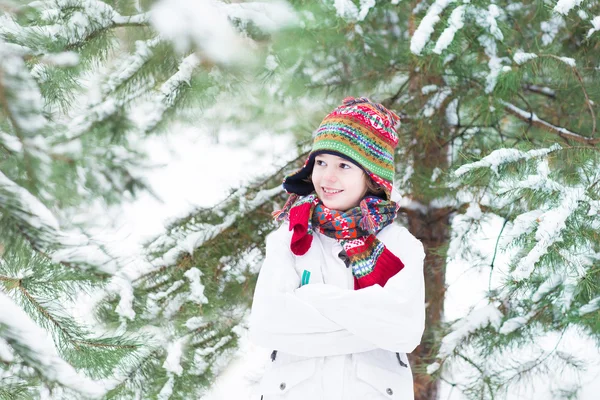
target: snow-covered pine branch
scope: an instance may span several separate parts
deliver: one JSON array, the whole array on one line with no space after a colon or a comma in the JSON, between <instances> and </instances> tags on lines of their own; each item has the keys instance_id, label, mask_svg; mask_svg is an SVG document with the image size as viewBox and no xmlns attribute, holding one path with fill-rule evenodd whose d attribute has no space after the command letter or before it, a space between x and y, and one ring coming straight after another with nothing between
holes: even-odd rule
<instances>
[{"instance_id":1,"label":"snow-covered pine branch","mask_svg":"<svg viewBox=\"0 0 600 400\"><path fill-rule=\"evenodd\" d=\"M2 335L0 339L0 347L2 351L0 359L11 362L16 361L17 357L26 365L36 371L45 382L56 382L73 391L87 397L94 398L99 398L104 395L105 389L101 382L95 381L79 373L60 357L54 344L48 336L47 332L34 323L25 312L14 303L10 298L0 291L0 308L2 312L0 316L0 331Z\"/></svg>"}]
</instances>

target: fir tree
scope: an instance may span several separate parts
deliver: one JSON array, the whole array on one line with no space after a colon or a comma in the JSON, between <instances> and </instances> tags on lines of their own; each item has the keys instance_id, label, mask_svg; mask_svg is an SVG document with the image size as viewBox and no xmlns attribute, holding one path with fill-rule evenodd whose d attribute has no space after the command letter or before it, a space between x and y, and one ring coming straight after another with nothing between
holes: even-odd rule
<instances>
[{"instance_id":1,"label":"fir tree","mask_svg":"<svg viewBox=\"0 0 600 400\"><path fill-rule=\"evenodd\" d=\"M0 1L0 232L0 398L51 398L113 397L130 398L131 393L144 393L145 380L135 380L148 358L159 361L155 331L121 323L112 327L108 318L103 325L87 326L72 315L78 293L110 293L117 289L121 299L115 308L123 318L132 314L125 297L132 289L121 260L111 254L109 247L86 234L91 222L84 218L86 208L115 204L148 188L137 171L146 167L145 155L137 148L144 135L164 133L173 121L193 117L219 93L229 90L245 69L252 66L255 49L244 47L254 42L245 31L251 24L257 32L276 30L280 25L267 21L271 8L260 5L244 9L223 3L192 6L181 1L176 8L164 2L143 5L136 1L53 0L33 2ZM197 20L171 27L164 18L185 16L186 7L192 7L192 17L207 15L220 36L211 38L207 31L194 31L189 29ZM195 326L194 345L206 351L208 345L221 346L211 342L213 333L232 326L231 322L221 321L215 326ZM199 283L200 269L183 272L196 292L190 300L195 306L203 301ZM179 393L183 399L197 388L197 382L189 383ZM169 358L167 370L176 370L176 362ZM170 328L179 328L177 321L167 319ZM214 49L217 39L229 45ZM127 393L121 388L135 386L135 390ZM142 108L145 118L136 117ZM279 5L279 15L287 11ZM222 79L228 73L232 79Z\"/></svg>"},{"instance_id":2,"label":"fir tree","mask_svg":"<svg viewBox=\"0 0 600 400\"><path fill-rule=\"evenodd\" d=\"M301 126L287 128L305 142L321 117L347 95L367 95L404 115L397 158L397 184L405 199L403 223L426 245L428 327L422 343L413 356L416 375L416 398L436 399L441 378L471 398L495 398L505 396L510 385L536 374L545 375L557 359L568 360L571 367L581 365L566 354L552 354L535 362L517 359L501 371L489 367L509 349L534 343L542 332L559 331L567 326L580 326L586 336L597 337L597 250L595 228L597 224L597 135L595 103L598 68L593 49L597 46L598 2L585 3L579 9L575 2L542 3L464 2L443 1L383 4L347 2L293 2L301 18L301 33L291 30L272 38L272 62L265 65L264 77L277 104L272 109L300 114ZM516 260L502 270L525 268L526 276L506 280L489 292L488 305L458 321L443 321L446 253L451 233L451 218L464 214L475 221L465 237L477 234L478 220L487 214L506 218L506 226L518 225L519 239L512 244L507 227L499 237L498 252L510 244ZM548 211L555 226L542 224L538 236L535 219ZM469 371L469 379L455 381L450 371L462 368ZM472 166L467 173L459 167L489 155L491 159ZM229 103L239 108L251 107L242 96ZM552 178L553 194L538 175ZM576 248L578 256L567 264L564 258ZM570 264L579 265L578 275L569 277ZM561 308L551 307L564 291ZM281 205L285 196L277 196L273 209ZM284 169L288 172L298 167L297 160ZM307 111L297 110L302 105L311 105ZM240 235L255 235L240 228ZM457 182L454 171L464 179ZM250 212L243 219L254 219Z\"/></svg>"}]
</instances>

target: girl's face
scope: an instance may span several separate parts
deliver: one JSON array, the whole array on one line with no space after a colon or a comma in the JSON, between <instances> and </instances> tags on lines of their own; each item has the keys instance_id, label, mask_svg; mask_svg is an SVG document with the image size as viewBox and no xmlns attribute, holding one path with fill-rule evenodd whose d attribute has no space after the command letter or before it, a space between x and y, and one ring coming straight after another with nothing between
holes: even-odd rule
<instances>
[{"instance_id":1,"label":"girl's face","mask_svg":"<svg viewBox=\"0 0 600 400\"><path fill-rule=\"evenodd\" d=\"M362 169L348 160L332 154L320 154L315 157L315 162L312 174L312 182L315 188L316 193L326 207L339 211L345 211L358 205L365 195L367 191L367 177Z\"/></svg>"}]
</instances>

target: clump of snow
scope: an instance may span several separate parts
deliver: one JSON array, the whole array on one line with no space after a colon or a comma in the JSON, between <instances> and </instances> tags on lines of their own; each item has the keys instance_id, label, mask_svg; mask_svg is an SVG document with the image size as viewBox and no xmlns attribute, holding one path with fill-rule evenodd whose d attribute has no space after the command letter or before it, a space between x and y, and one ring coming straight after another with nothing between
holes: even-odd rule
<instances>
[{"instance_id":1,"label":"clump of snow","mask_svg":"<svg viewBox=\"0 0 600 400\"><path fill-rule=\"evenodd\" d=\"M575 67L576 65L575 59L567 57L559 57L560 60L566 64L572 67Z\"/></svg>"},{"instance_id":2,"label":"clump of snow","mask_svg":"<svg viewBox=\"0 0 600 400\"><path fill-rule=\"evenodd\" d=\"M477 330L491 325L497 329L500 325L502 319L502 315L498 309L492 304L489 304L478 309L474 310L465 317L456 322L452 327L452 331L442 339L442 341L438 356L442 358L449 356L462 341L465 338L471 333Z\"/></svg>"},{"instance_id":3,"label":"clump of snow","mask_svg":"<svg viewBox=\"0 0 600 400\"><path fill-rule=\"evenodd\" d=\"M12 349L8 343L1 336L0 339L0 360L9 363L13 362L14 358L14 354Z\"/></svg>"},{"instance_id":4,"label":"clump of snow","mask_svg":"<svg viewBox=\"0 0 600 400\"><path fill-rule=\"evenodd\" d=\"M19 307L4 293L0 292L0 325L3 337L29 365L33 367L48 380L56 382L83 395L94 398L99 398L104 395L105 389L101 384L80 374L69 364L60 357L55 346L45 330L40 327ZM9 357L8 353L0 342L0 357Z\"/></svg>"},{"instance_id":5,"label":"clump of snow","mask_svg":"<svg viewBox=\"0 0 600 400\"><path fill-rule=\"evenodd\" d=\"M491 35L497 40L502 41L504 38L502 33L497 24L497 19L502 18L503 16L503 12L498 6L494 4L489 4L487 12L481 12L476 14L476 20L479 25L483 27L487 27Z\"/></svg>"},{"instance_id":6,"label":"clump of snow","mask_svg":"<svg viewBox=\"0 0 600 400\"><path fill-rule=\"evenodd\" d=\"M545 149L536 149L525 152L515 149L500 149L494 151L479 161L461 166L453 173L458 177L474 169L485 167L489 168L497 174L498 174L498 168L502 165L520 160L525 160L538 157L543 157L550 153L561 149L562 148L559 144L555 144L550 147Z\"/></svg>"},{"instance_id":7,"label":"clump of snow","mask_svg":"<svg viewBox=\"0 0 600 400\"><path fill-rule=\"evenodd\" d=\"M3 189L0 192L0 204L11 204L16 203L20 205L19 209L10 210L12 216L28 227L42 231L46 235L42 235L49 241L53 242L53 237L60 236L59 232L59 224L56 218L49 209L34 196L26 190L11 180L0 171L0 187Z\"/></svg>"},{"instance_id":8,"label":"clump of snow","mask_svg":"<svg viewBox=\"0 0 600 400\"><path fill-rule=\"evenodd\" d=\"M172 373L178 376L181 376L183 369L180 363L183 351L183 347L187 342L190 336L184 336L168 344L167 351L167 355L165 360L163 364L163 368L167 371Z\"/></svg>"},{"instance_id":9,"label":"clump of snow","mask_svg":"<svg viewBox=\"0 0 600 400\"><path fill-rule=\"evenodd\" d=\"M237 4L228 4L218 1L161 0L152 7L151 20L152 24L163 37L173 42L176 48L183 53L195 48L199 48L210 59L216 62L225 64L250 61L250 50L254 45L251 40L238 33L230 20L235 19L246 22L250 21L263 30L271 32L296 22L296 18L291 8L283 2L261 2Z\"/></svg>"},{"instance_id":10,"label":"clump of snow","mask_svg":"<svg viewBox=\"0 0 600 400\"><path fill-rule=\"evenodd\" d=\"M566 15L570 12L569 11L575 7L580 5L583 1L584 0L559 0L555 6L553 10L554 11L561 14Z\"/></svg>"},{"instance_id":11,"label":"clump of snow","mask_svg":"<svg viewBox=\"0 0 600 400\"><path fill-rule=\"evenodd\" d=\"M451 95L452 91L449 87L444 87L429 98L427 102L423 108L423 115L426 117L431 117L441 106L447 97Z\"/></svg>"},{"instance_id":12,"label":"clump of snow","mask_svg":"<svg viewBox=\"0 0 600 400\"><path fill-rule=\"evenodd\" d=\"M557 14L553 14L553 15L549 21L545 21L541 22L540 29L544 32L542 36L542 44L545 46L549 45L553 41L559 30L565 26L565 20L561 15Z\"/></svg>"},{"instance_id":13,"label":"clump of snow","mask_svg":"<svg viewBox=\"0 0 600 400\"><path fill-rule=\"evenodd\" d=\"M440 366L441 365L437 362L435 362L427 366L427 374L431 375L432 374L439 370Z\"/></svg>"},{"instance_id":14,"label":"clump of snow","mask_svg":"<svg viewBox=\"0 0 600 400\"><path fill-rule=\"evenodd\" d=\"M223 9L230 19L237 19L246 22L251 21L259 28L267 32L274 32L284 27L294 25L299 22L292 7L286 1L258 1L237 3L233 2L228 3L219 1L216 4ZM370 0L374 5L374 0Z\"/></svg>"},{"instance_id":15,"label":"clump of snow","mask_svg":"<svg viewBox=\"0 0 600 400\"><path fill-rule=\"evenodd\" d=\"M186 327L191 331L207 325L208 322L202 317L192 317L186 321Z\"/></svg>"},{"instance_id":16,"label":"clump of snow","mask_svg":"<svg viewBox=\"0 0 600 400\"><path fill-rule=\"evenodd\" d=\"M520 65L532 59L534 59L538 57L536 54L532 53L526 53L521 51L517 51L514 55L513 58L514 62Z\"/></svg>"},{"instance_id":17,"label":"clump of snow","mask_svg":"<svg viewBox=\"0 0 600 400\"><path fill-rule=\"evenodd\" d=\"M511 333L515 331L528 322L535 314L535 312L531 312L525 316L521 316L509 319L504 322L499 330L499 333L506 335Z\"/></svg>"},{"instance_id":18,"label":"clump of snow","mask_svg":"<svg viewBox=\"0 0 600 400\"><path fill-rule=\"evenodd\" d=\"M421 93L425 95L437 91L438 87L437 85L433 84L429 85L427 85L422 87L421 89Z\"/></svg>"},{"instance_id":19,"label":"clump of snow","mask_svg":"<svg viewBox=\"0 0 600 400\"><path fill-rule=\"evenodd\" d=\"M64 52L52 54L46 54L41 58L41 62L57 66L66 67L72 67L78 65L79 61L79 54L75 52L71 51Z\"/></svg>"},{"instance_id":20,"label":"clump of snow","mask_svg":"<svg viewBox=\"0 0 600 400\"><path fill-rule=\"evenodd\" d=\"M565 274L555 273L550 276L538 289L533 295L531 299L534 302L538 302L548 293L560 285L565 281Z\"/></svg>"},{"instance_id":21,"label":"clump of snow","mask_svg":"<svg viewBox=\"0 0 600 400\"><path fill-rule=\"evenodd\" d=\"M455 2L455 0L436 0L429 8L426 14L415 31L411 40L410 48L411 52L417 55L420 55L423 49L429 40L434 30L434 26L441 20L439 16L449 4Z\"/></svg>"},{"instance_id":22,"label":"clump of snow","mask_svg":"<svg viewBox=\"0 0 600 400\"><path fill-rule=\"evenodd\" d=\"M586 36L586 38L589 38L594 32L599 31L600 31L600 16L597 16L593 18L591 22L593 26L588 32Z\"/></svg>"},{"instance_id":23,"label":"clump of snow","mask_svg":"<svg viewBox=\"0 0 600 400\"><path fill-rule=\"evenodd\" d=\"M360 9L354 4L352 0L334 0L334 6L336 10L336 14L340 17L345 19L349 21L363 21L366 17L371 9L376 5L376 0L360 0Z\"/></svg>"},{"instance_id":24,"label":"clump of snow","mask_svg":"<svg viewBox=\"0 0 600 400\"><path fill-rule=\"evenodd\" d=\"M248 43L237 32L228 18L224 9L218 6L216 1L161 0L152 6L150 21L162 37L173 42L174 46L180 53L184 53L195 47L200 48L207 57L219 63L225 63L238 62L248 58Z\"/></svg>"},{"instance_id":25,"label":"clump of snow","mask_svg":"<svg viewBox=\"0 0 600 400\"><path fill-rule=\"evenodd\" d=\"M267 56L265 60L265 68L270 71L274 71L279 65L275 56L271 54Z\"/></svg>"},{"instance_id":26,"label":"clump of snow","mask_svg":"<svg viewBox=\"0 0 600 400\"><path fill-rule=\"evenodd\" d=\"M587 304L583 306L579 309L579 313L580 315L584 315L590 313L595 312L600 309L600 296L593 299Z\"/></svg>"},{"instance_id":27,"label":"clump of snow","mask_svg":"<svg viewBox=\"0 0 600 400\"><path fill-rule=\"evenodd\" d=\"M582 188L565 188L561 195L560 203L558 207L549 210L539 217L541 221L536 231L535 238L537 242L533 249L524 257L519 262L512 275L513 279L520 280L528 278L531 274L540 258L547 253L549 247L556 242L562 241L562 232L565 228L567 218L577 209L580 201L585 200L585 190Z\"/></svg>"},{"instance_id":28,"label":"clump of snow","mask_svg":"<svg viewBox=\"0 0 600 400\"><path fill-rule=\"evenodd\" d=\"M465 25L463 20L465 12L465 6L462 5L455 8L452 12L449 19L449 26L443 31L438 40L433 51L434 53L439 54L448 47L453 40L456 33Z\"/></svg>"},{"instance_id":29,"label":"clump of snow","mask_svg":"<svg viewBox=\"0 0 600 400\"><path fill-rule=\"evenodd\" d=\"M120 298L119 302L115 310L120 316L133 320L135 317L135 312L133 309L133 298L134 300L133 288L130 281L121 277L114 276L111 281L110 287L115 289L118 293Z\"/></svg>"},{"instance_id":30,"label":"clump of snow","mask_svg":"<svg viewBox=\"0 0 600 400\"><path fill-rule=\"evenodd\" d=\"M208 303L208 300L204 293L205 286L201 283L200 278L202 276L202 272L196 267L192 267L187 271L183 275L190 280L190 300L198 304L204 304Z\"/></svg>"},{"instance_id":31,"label":"clump of snow","mask_svg":"<svg viewBox=\"0 0 600 400\"><path fill-rule=\"evenodd\" d=\"M168 380L165 384L161 390L158 395L158 399L161 400L168 400L170 399L173 392L174 380L174 379L173 375L170 375Z\"/></svg>"}]
</instances>

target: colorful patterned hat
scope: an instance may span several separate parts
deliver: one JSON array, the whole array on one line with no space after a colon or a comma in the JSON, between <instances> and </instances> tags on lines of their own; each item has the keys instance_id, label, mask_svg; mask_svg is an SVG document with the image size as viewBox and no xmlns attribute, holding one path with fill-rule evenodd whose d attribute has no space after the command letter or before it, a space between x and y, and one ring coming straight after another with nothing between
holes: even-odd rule
<instances>
[{"instance_id":1,"label":"colorful patterned hat","mask_svg":"<svg viewBox=\"0 0 600 400\"><path fill-rule=\"evenodd\" d=\"M316 155L324 153L334 154L351 161L359 166L370 176L372 180L383 188L387 200L391 200L391 194L395 170L394 165L394 151L398 143L397 128L401 119L394 112L387 109L379 103L374 103L365 97L356 98L346 97L342 104L324 118L316 132L313 143L312 149L302 168L286 176L283 181L283 186L287 193L302 196L308 195L314 191L313 183L306 180L313 170Z\"/></svg>"}]
</instances>

